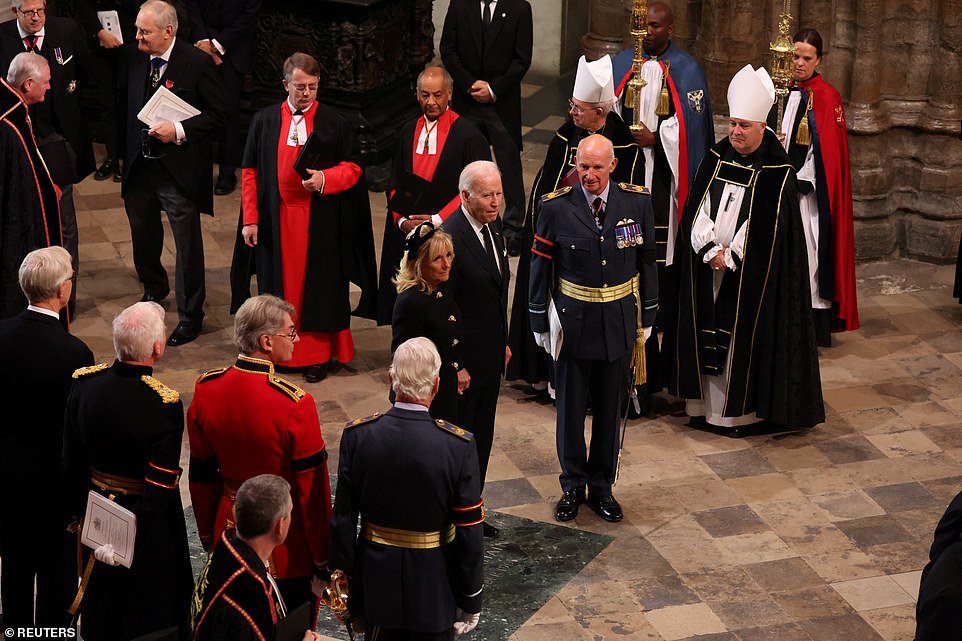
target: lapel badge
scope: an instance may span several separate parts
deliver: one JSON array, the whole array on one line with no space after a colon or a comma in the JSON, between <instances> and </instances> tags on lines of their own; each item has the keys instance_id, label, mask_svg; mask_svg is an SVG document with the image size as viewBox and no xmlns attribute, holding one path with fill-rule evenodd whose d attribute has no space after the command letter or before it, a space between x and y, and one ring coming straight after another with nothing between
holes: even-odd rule
<instances>
[{"instance_id":1,"label":"lapel badge","mask_svg":"<svg viewBox=\"0 0 962 641\"><path fill-rule=\"evenodd\" d=\"M173 88L174 84L172 80L168 79L167 79L164 84L165 87L169 90Z\"/></svg>"},{"instance_id":2,"label":"lapel badge","mask_svg":"<svg viewBox=\"0 0 962 641\"><path fill-rule=\"evenodd\" d=\"M67 87L67 91L69 95L75 92L76 88L76 80L72 80L68 83Z\"/></svg>"},{"instance_id":3,"label":"lapel badge","mask_svg":"<svg viewBox=\"0 0 962 641\"><path fill-rule=\"evenodd\" d=\"M702 101L704 97L704 90L697 90L688 92L687 95L689 106L695 113L701 113L703 109Z\"/></svg>"}]
</instances>

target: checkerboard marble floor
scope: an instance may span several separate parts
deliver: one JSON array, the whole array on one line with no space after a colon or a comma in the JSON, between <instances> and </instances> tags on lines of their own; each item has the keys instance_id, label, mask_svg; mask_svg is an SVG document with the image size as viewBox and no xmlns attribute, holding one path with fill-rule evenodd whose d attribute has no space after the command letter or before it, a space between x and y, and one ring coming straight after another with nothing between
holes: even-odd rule
<instances>
[{"instance_id":1,"label":"checkerboard marble floor","mask_svg":"<svg viewBox=\"0 0 962 641\"><path fill-rule=\"evenodd\" d=\"M805 433L730 439L684 427L684 419L665 415L629 424L620 479L614 491L626 511L622 524L607 524L586 509L569 527L610 536L614 539L519 628L505 633L512 641L630 639L656 640L911 641L918 584L935 524L951 497L962 488L962 307L951 296L952 268L899 260L858 266L861 330L835 336L835 346L820 353L827 423ZM76 188L81 244L78 313L72 331L89 344L101 362L113 358L108 327L113 316L141 296L132 263L128 228L117 184L87 180ZM554 410L525 385L504 384L486 490L487 505L494 511L548 524L559 493L554 438ZM228 272L239 204L239 192L216 199L216 218L203 217L208 290L204 331L196 342L169 350L156 375L190 402L195 378L206 369L231 363L236 353L231 341ZM390 330L355 318L356 357L317 385L289 376L315 396L333 471L343 422L386 408ZM545 115L526 129L525 176L528 187L544 155L544 133L561 123L559 115ZM566 90L525 85L526 95L546 100L560 114ZM371 193L377 247L384 216L384 195ZM168 233L164 260L173 274L173 247ZM498 612L485 611L481 620L498 618ZM168 326L176 324L176 311L170 309Z\"/></svg>"}]
</instances>

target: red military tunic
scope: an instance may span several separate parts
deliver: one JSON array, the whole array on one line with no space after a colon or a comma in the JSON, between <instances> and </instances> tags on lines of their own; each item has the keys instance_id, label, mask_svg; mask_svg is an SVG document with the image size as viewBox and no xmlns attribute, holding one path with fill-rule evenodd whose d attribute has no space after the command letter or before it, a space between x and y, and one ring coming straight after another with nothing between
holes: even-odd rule
<instances>
[{"instance_id":1,"label":"red military tunic","mask_svg":"<svg viewBox=\"0 0 962 641\"><path fill-rule=\"evenodd\" d=\"M294 506L289 533L285 543L274 549L271 566L274 576L281 579L310 576L316 565L326 563L331 505L326 451L313 396L274 374L273 363L240 355L233 367L211 370L198 379L193 400L187 413L190 454L189 487L200 538L208 547L233 521L233 496L242 481L260 474L276 474L290 481Z\"/></svg>"}]
</instances>

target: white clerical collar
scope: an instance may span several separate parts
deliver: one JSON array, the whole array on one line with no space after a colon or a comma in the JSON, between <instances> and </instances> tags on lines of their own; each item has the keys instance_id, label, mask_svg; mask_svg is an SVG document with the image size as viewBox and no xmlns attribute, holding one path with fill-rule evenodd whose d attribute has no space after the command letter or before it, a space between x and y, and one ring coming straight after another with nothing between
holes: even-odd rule
<instances>
[{"instance_id":1,"label":"white clerical collar","mask_svg":"<svg viewBox=\"0 0 962 641\"><path fill-rule=\"evenodd\" d=\"M289 97L286 103L293 116L298 109L291 101ZM308 112L313 106L315 101L311 101L313 102L306 108L300 110L304 114Z\"/></svg>"},{"instance_id":2,"label":"white clerical collar","mask_svg":"<svg viewBox=\"0 0 962 641\"><path fill-rule=\"evenodd\" d=\"M422 411L426 413L429 411L429 408L421 404L402 402L399 401L395 403L394 407L398 409L414 411Z\"/></svg>"},{"instance_id":3,"label":"white clerical collar","mask_svg":"<svg viewBox=\"0 0 962 641\"><path fill-rule=\"evenodd\" d=\"M27 310L46 315L59 320L60 317L59 314L48 309L42 308L32 305L27 305Z\"/></svg>"}]
</instances>

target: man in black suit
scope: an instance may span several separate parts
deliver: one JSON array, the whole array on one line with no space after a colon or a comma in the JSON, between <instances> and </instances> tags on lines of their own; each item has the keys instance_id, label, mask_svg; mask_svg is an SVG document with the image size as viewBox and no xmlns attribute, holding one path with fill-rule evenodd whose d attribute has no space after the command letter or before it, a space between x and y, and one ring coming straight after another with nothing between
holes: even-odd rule
<instances>
[{"instance_id":1,"label":"man in black suit","mask_svg":"<svg viewBox=\"0 0 962 641\"><path fill-rule=\"evenodd\" d=\"M94 363L93 354L84 343L66 332L59 321L59 313L66 305L73 287L74 274L69 253L63 247L49 247L29 252L19 269L19 283L30 305L17 316L0 322L0 348L11 363L29 363L29 367L8 367L0 369L0 400L5 406L30 408L30 421L6 420L0 428L0 484L17 490L0 492L0 511L7 520L0 519L0 555L3 571L0 575L0 596L5 627L64 626L66 581L58 570L64 543L61 510L57 508L64 409L74 370ZM36 613L34 617L34 582L36 578ZM22 530L21 523L30 523L29 531Z\"/></svg>"},{"instance_id":2,"label":"man in black suit","mask_svg":"<svg viewBox=\"0 0 962 641\"><path fill-rule=\"evenodd\" d=\"M465 166L459 180L461 207L446 220L443 227L452 237L455 256L447 285L462 314L461 357L463 366L470 376L470 385L459 398L458 407L459 426L471 432L477 445L482 489L493 440L494 425L502 375L511 352L506 345L507 332L506 309L510 274L499 215L503 198L501 176L495 163L488 161L477 161ZM495 536L498 530L492 525L484 523L485 536Z\"/></svg>"},{"instance_id":3,"label":"man in black suit","mask_svg":"<svg viewBox=\"0 0 962 641\"><path fill-rule=\"evenodd\" d=\"M168 275L161 262L164 234L159 211L166 211L176 246L176 295L179 323L168 339L168 345L177 346L193 341L201 331L205 294L205 272L200 213L213 213L211 140L226 123L229 109L214 61L200 50L176 38L178 25L175 7L162 0L149 0L142 7L136 19L138 52L130 59L127 80L126 149L122 195L131 229L134 264L144 288L143 301L161 301L169 292ZM136 117L144 104L162 86L199 110L200 114L179 122L159 121L149 128Z\"/></svg>"},{"instance_id":4,"label":"man in black suit","mask_svg":"<svg viewBox=\"0 0 962 641\"><path fill-rule=\"evenodd\" d=\"M256 38L255 20L264 0L229 0L211 1L187 0L187 10L195 46L211 56L217 66L230 107L228 123L218 141L218 156L219 172L215 187L215 195L227 195L236 188L236 169L240 164L244 143L239 129L240 107L244 75L253 70L255 60Z\"/></svg>"},{"instance_id":5,"label":"man in black suit","mask_svg":"<svg viewBox=\"0 0 962 641\"><path fill-rule=\"evenodd\" d=\"M618 414L628 383L629 368L643 371L644 341L650 335L658 305L658 291L653 214L648 190L629 183L614 184L609 178L617 163L611 140L597 133L581 140L575 159L580 185L567 186L543 196L534 237L529 286L529 314L536 341L556 359L557 399L557 450L562 469L560 480L563 494L556 507L555 518L561 522L576 518L580 505L586 501L604 519L613 523L623 519L622 509L612 494L618 449ZM591 443L586 449L584 430L589 393L592 404ZM551 330L553 313L557 314L563 335L560 344Z\"/></svg>"},{"instance_id":6,"label":"man in black suit","mask_svg":"<svg viewBox=\"0 0 962 641\"><path fill-rule=\"evenodd\" d=\"M480 526L484 517L479 481L477 455L470 433L441 419L433 420L427 411L438 390L441 361L433 342L422 336L404 341L395 351L389 375L396 402L388 412L356 420L345 426L340 443L336 497L331 523L329 569L343 571L350 579L349 613L367 622L366 639L421 641L448 641L475 628L479 620L482 602L484 545Z\"/></svg>"},{"instance_id":7,"label":"man in black suit","mask_svg":"<svg viewBox=\"0 0 962 641\"><path fill-rule=\"evenodd\" d=\"M75 272L79 269L77 222L72 193L73 184L81 181L95 169L93 149L79 102L79 96L91 73L90 58L82 30L74 20L62 17L46 16L46 0L13 0L11 11L17 19L0 24L0 67L5 73L15 55L28 51L36 52L48 61L50 72L50 88L43 101L30 106L30 116L38 146L53 179L61 190L60 203L63 245L71 254ZM74 290L69 306L72 311L77 294Z\"/></svg>"},{"instance_id":8,"label":"man in black suit","mask_svg":"<svg viewBox=\"0 0 962 641\"><path fill-rule=\"evenodd\" d=\"M521 81L531 64L533 35L531 5L524 0L456 0L452 0L444 22L439 48L444 66L454 78L455 86L453 105L456 111L475 123L493 147L495 158L503 176L506 204L504 218L505 234L512 256L520 249L520 238L525 207L523 177L520 155L522 148L521 123Z\"/></svg>"}]
</instances>

